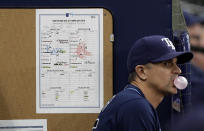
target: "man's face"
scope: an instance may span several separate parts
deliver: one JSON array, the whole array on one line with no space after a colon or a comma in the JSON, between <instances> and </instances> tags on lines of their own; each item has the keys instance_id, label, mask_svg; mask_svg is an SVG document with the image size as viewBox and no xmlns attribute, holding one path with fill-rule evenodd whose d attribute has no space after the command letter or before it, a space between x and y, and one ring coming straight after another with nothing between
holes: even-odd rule
<instances>
[{"instance_id":1,"label":"man's face","mask_svg":"<svg viewBox=\"0 0 204 131\"><path fill-rule=\"evenodd\" d=\"M188 28L190 39L190 44L198 47L203 47L204 49L204 36L201 35L204 35L204 30L201 26L200 24L195 24L193 25ZM195 52L193 51L194 56L191 62L195 65L202 69L204 69L204 54L200 52ZM202 32L203 30L203 34Z\"/></svg>"},{"instance_id":2,"label":"man's face","mask_svg":"<svg viewBox=\"0 0 204 131\"><path fill-rule=\"evenodd\" d=\"M181 72L180 68L178 67L176 61L177 63L177 58L175 58L170 60L157 63L151 64L149 65L152 67L146 70L148 75L147 78L147 82L148 86L157 92L163 95L172 94L176 94L177 92L177 90L174 84L174 80Z\"/></svg>"}]
</instances>

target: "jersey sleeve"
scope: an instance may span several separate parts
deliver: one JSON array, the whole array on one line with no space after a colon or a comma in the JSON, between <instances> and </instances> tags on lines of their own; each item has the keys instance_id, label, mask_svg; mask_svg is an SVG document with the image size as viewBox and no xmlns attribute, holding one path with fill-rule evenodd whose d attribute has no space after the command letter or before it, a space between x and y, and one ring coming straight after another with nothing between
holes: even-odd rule
<instances>
[{"instance_id":1,"label":"jersey sleeve","mask_svg":"<svg viewBox=\"0 0 204 131\"><path fill-rule=\"evenodd\" d=\"M155 118L157 118L155 115L155 111L146 101L142 100L132 100L120 106L120 108L117 113L117 119L116 117L119 127L118 125L119 130L124 131L159 131L160 129L158 120Z\"/></svg>"}]
</instances>

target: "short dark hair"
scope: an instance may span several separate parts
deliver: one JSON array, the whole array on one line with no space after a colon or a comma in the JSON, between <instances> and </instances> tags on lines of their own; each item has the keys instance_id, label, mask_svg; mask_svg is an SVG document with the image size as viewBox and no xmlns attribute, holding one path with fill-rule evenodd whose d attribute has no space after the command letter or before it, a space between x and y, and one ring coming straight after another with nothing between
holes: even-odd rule
<instances>
[{"instance_id":1,"label":"short dark hair","mask_svg":"<svg viewBox=\"0 0 204 131\"><path fill-rule=\"evenodd\" d=\"M129 72L128 81L130 83L135 80L135 79L137 75L137 73L135 71L130 73Z\"/></svg>"}]
</instances>

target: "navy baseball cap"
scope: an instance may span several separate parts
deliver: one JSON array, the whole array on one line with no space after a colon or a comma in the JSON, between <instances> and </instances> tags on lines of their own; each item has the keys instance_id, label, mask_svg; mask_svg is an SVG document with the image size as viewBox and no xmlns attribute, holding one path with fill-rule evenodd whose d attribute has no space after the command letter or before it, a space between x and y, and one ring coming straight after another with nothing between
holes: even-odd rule
<instances>
[{"instance_id":1,"label":"navy baseball cap","mask_svg":"<svg viewBox=\"0 0 204 131\"><path fill-rule=\"evenodd\" d=\"M140 39L135 42L130 50L128 55L127 62L128 72L130 73L134 71L136 66L139 65L144 65L148 63L154 63L169 60L175 58L177 58L177 62L178 64L182 64L189 61L193 58L193 54L190 52L176 52L175 48L173 44L167 37L158 35L154 35L150 36L147 36Z\"/></svg>"},{"instance_id":2,"label":"navy baseball cap","mask_svg":"<svg viewBox=\"0 0 204 131\"><path fill-rule=\"evenodd\" d=\"M202 20L198 17L187 12L183 11L183 15L185 19L186 24L188 27L193 25L196 24L200 23L201 21Z\"/></svg>"}]
</instances>

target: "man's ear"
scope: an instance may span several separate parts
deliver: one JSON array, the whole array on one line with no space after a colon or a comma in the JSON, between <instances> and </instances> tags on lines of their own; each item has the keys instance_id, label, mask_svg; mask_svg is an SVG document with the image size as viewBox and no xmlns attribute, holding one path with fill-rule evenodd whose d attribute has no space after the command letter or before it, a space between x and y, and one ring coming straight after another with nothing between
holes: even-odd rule
<instances>
[{"instance_id":1,"label":"man's ear","mask_svg":"<svg viewBox=\"0 0 204 131\"><path fill-rule=\"evenodd\" d=\"M145 66L143 65L138 65L135 67L135 71L138 77L142 80L146 80L147 78L147 76L145 70Z\"/></svg>"}]
</instances>

